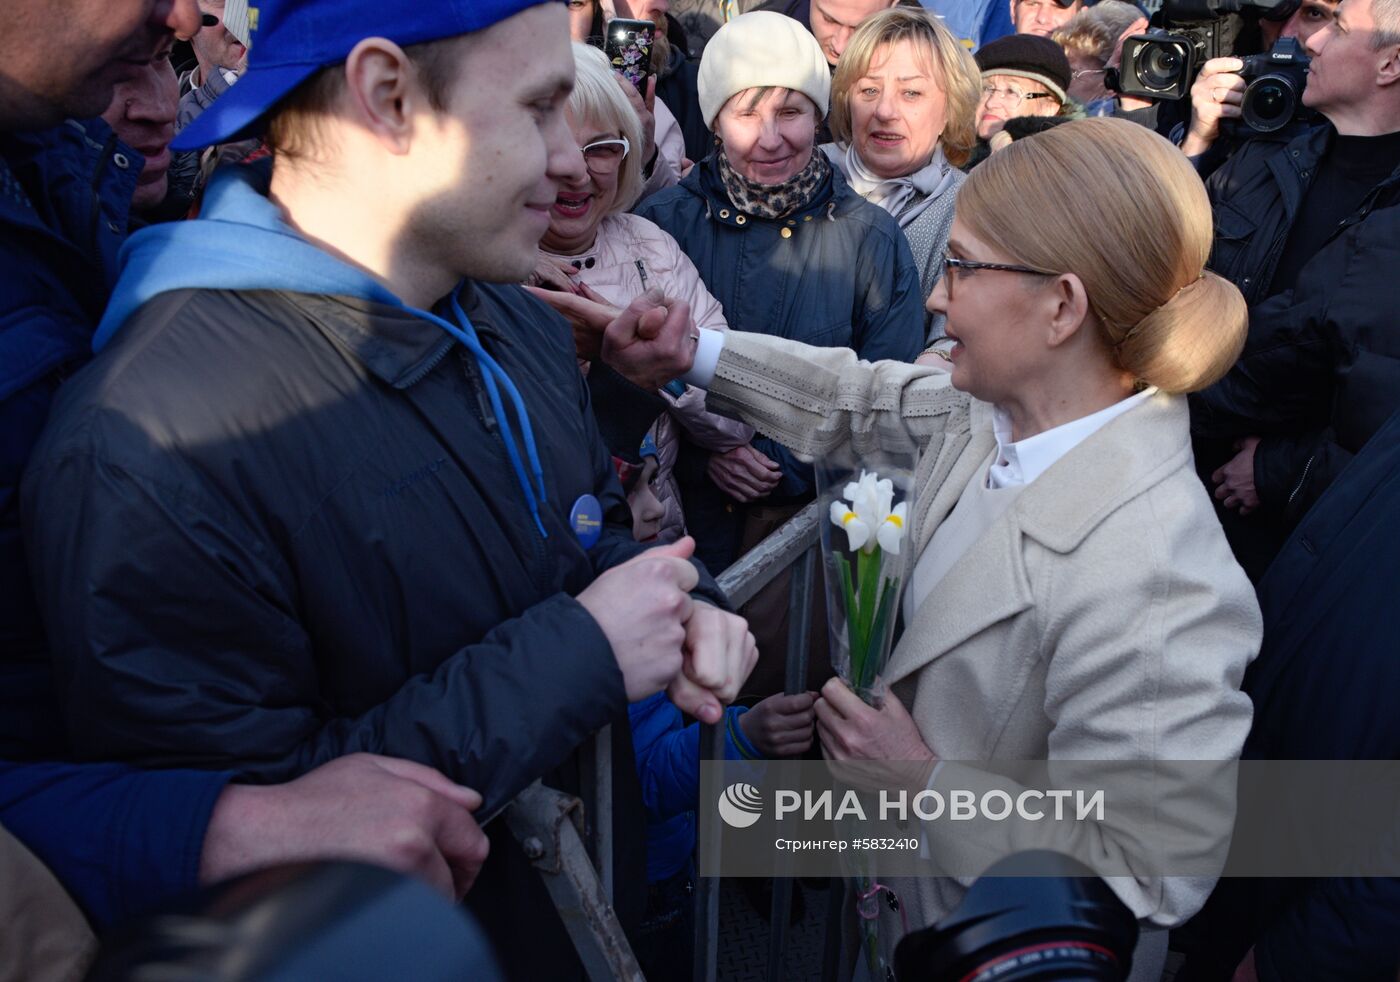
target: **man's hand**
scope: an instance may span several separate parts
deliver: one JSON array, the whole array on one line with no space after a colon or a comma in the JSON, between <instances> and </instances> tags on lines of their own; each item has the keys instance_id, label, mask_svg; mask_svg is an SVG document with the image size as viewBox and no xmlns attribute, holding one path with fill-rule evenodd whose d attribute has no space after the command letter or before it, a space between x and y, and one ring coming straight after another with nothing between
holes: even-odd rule
<instances>
[{"instance_id":1,"label":"man's hand","mask_svg":"<svg viewBox=\"0 0 1400 982\"><path fill-rule=\"evenodd\" d=\"M779 465L752 446L745 445L723 453L712 453L706 466L707 473L712 482L730 497L739 502L749 502L771 494L782 477Z\"/></svg>"},{"instance_id":2,"label":"man's hand","mask_svg":"<svg viewBox=\"0 0 1400 982\"><path fill-rule=\"evenodd\" d=\"M1241 516L1247 515L1259 507L1260 501L1255 485L1254 456L1260 441L1260 437L1248 437L1235 442L1236 456L1212 474L1212 479L1217 485L1214 495L1217 500L1221 500L1227 509L1237 509Z\"/></svg>"},{"instance_id":3,"label":"man's hand","mask_svg":"<svg viewBox=\"0 0 1400 982\"><path fill-rule=\"evenodd\" d=\"M607 327L602 340L601 357L603 361L636 385L648 391L656 391L672 380L688 372L692 366L699 339L688 305L685 301L666 298L657 290L649 290L629 304Z\"/></svg>"},{"instance_id":4,"label":"man's hand","mask_svg":"<svg viewBox=\"0 0 1400 982\"><path fill-rule=\"evenodd\" d=\"M636 87L619 73L615 73L615 78L626 94L629 102L641 123L643 135L643 146L632 151L642 154L640 158L644 169L652 162L657 150L655 142L655 116L654 112L657 75L652 75L647 80L647 91L644 99Z\"/></svg>"},{"instance_id":5,"label":"man's hand","mask_svg":"<svg viewBox=\"0 0 1400 982\"><path fill-rule=\"evenodd\" d=\"M1205 152L1218 139L1222 120L1240 118L1244 93L1249 83L1237 73L1243 68L1243 63L1239 58L1226 57L1207 60L1191 89L1192 119L1181 148L1187 156L1197 156Z\"/></svg>"},{"instance_id":6,"label":"man's hand","mask_svg":"<svg viewBox=\"0 0 1400 982\"><path fill-rule=\"evenodd\" d=\"M458 785L434 769L405 760L358 753L332 761L289 783L270 786L229 785L215 804L205 836L200 873L201 882L210 883L267 866L317 859L342 858L358 859L419 876L455 900L467 893L487 856L490 843L470 813L483 803L479 793Z\"/></svg>"},{"instance_id":7,"label":"man's hand","mask_svg":"<svg viewBox=\"0 0 1400 982\"><path fill-rule=\"evenodd\" d=\"M793 695L773 695L761 701L739 717L739 725L747 739L765 756L771 758L800 756L810 748L813 735L815 692L809 692Z\"/></svg>"},{"instance_id":8,"label":"man's hand","mask_svg":"<svg viewBox=\"0 0 1400 982\"><path fill-rule=\"evenodd\" d=\"M635 702L671 685L681 672L693 606L689 593L699 581L696 567L688 561L694 550L694 540L686 536L672 544L653 548L603 573L576 597L579 602L597 622L607 638L623 676L628 702Z\"/></svg>"},{"instance_id":9,"label":"man's hand","mask_svg":"<svg viewBox=\"0 0 1400 982\"><path fill-rule=\"evenodd\" d=\"M685 656L683 669L668 688L668 696L677 707L705 723L718 723L722 718L724 705L733 701L756 662L758 654L755 640L745 619L702 602L695 604L685 632Z\"/></svg>"},{"instance_id":10,"label":"man's hand","mask_svg":"<svg viewBox=\"0 0 1400 982\"><path fill-rule=\"evenodd\" d=\"M573 329L577 354L580 359L591 362L600 358L634 384L648 391L655 391L691 369L699 338L686 301L668 299L658 290L649 290L620 310L581 283L578 296L526 286L528 291L563 315Z\"/></svg>"}]
</instances>

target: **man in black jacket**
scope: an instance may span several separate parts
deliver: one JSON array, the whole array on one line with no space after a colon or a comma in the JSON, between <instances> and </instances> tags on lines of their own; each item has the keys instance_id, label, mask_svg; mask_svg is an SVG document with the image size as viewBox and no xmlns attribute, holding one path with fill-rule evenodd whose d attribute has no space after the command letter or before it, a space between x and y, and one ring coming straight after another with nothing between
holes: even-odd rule
<instances>
[{"instance_id":1,"label":"man in black jacket","mask_svg":"<svg viewBox=\"0 0 1400 982\"><path fill-rule=\"evenodd\" d=\"M1216 236L1210 265L1239 286L1251 308L1250 336L1238 364L1222 382L1193 398L1193 425L1198 438L1234 441L1234 456L1210 473L1216 498L1242 518L1227 516L1226 529L1245 568L1257 579L1286 535L1346 463L1400 403L1400 282L1394 274L1400 267L1400 4L1395 0L1343 0L1332 24L1307 39L1312 61L1303 100L1328 121L1287 144L1263 140L1245 145L1207 181L1214 205Z\"/></svg>"},{"instance_id":2,"label":"man in black jacket","mask_svg":"<svg viewBox=\"0 0 1400 982\"><path fill-rule=\"evenodd\" d=\"M1400 716L1394 711L1393 696L1400 684L1400 660L1394 656L1400 621L1394 586L1400 579L1400 415L1398 411L1382 426L1298 526L1260 584L1259 597L1265 625L1263 648L1245 676L1243 687L1255 704L1255 719L1243 753L1246 759L1394 760L1400 755ZM1400 964L1400 879L1373 877L1222 879L1200 914L1172 942L1189 956L1175 978L1180 982L1228 982L1250 948L1260 982L1311 982L1318 979L1394 979Z\"/></svg>"},{"instance_id":3,"label":"man in black jacket","mask_svg":"<svg viewBox=\"0 0 1400 982\"><path fill-rule=\"evenodd\" d=\"M242 139L265 124L275 153L270 175L237 167L211 182L200 222L153 228L133 239L96 342L102 353L65 386L24 481L29 544L71 734L80 755L225 768L262 780L283 780L350 751L373 750L426 762L481 791L487 816L542 774L574 784L573 748L612 721L615 761L631 761L625 704L667 686L680 707L712 722L750 669L755 653L743 621L688 594L724 602L710 577L688 561L689 543L639 556L623 497L595 425L567 326L516 286L530 270L560 182L584 166L563 114L572 79L565 10L553 4L361 5L326 3L263 2L249 70L181 136L186 147ZM569 943L520 852L498 841L472 899L518 977L557 977ZM689 356L688 311L647 298L630 309ZM622 916L645 883L635 850L616 851ZM635 773L615 767L619 817L640 814ZM626 347L604 342L604 356L626 367Z\"/></svg>"}]
</instances>

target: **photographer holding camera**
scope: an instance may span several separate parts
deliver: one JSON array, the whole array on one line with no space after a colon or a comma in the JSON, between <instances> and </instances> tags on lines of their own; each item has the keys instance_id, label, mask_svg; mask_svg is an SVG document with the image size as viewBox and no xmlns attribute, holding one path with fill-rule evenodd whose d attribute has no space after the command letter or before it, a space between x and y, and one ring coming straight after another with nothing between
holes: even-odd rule
<instances>
[{"instance_id":1,"label":"photographer holding camera","mask_svg":"<svg viewBox=\"0 0 1400 982\"><path fill-rule=\"evenodd\" d=\"M1292 527L1400 403L1400 335L1394 327L1400 291L1394 272L1400 268L1400 0L1341 0L1331 22L1306 38L1310 63L1302 102L1325 119L1290 141L1246 141L1208 180L1217 229L1210 266L1239 287L1250 306L1249 338L1239 362L1223 380L1192 399L1199 460L1205 456L1202 440L1223 440L1235 455L1209 473L1210 485L1228 513L1221 516L1241 564L1257 580Z\"/></svg>"},{"instance_id":2,"label":"photographer holding camera","mask_svg":"<svg viewBox=\"0 0 1400 982\"><path fill-rule=\"evenodd\" d=\"M1230 56L1207 60L1191 88L1191 118L1180 148L1191 158L1202 158L1218 143L1223 121L1241 119L1244 96L1251 81L1239 73L1246 66L1242 58ZM1302 46L1316 32L1331 22L1337 5L1336 0L1304 0L1285 21L1260 19L1259 30L1265 49L1271 51L1280 40L1294 39ZM1198 162L1198 169L1205 175L1227 156L1218 152ZM1298 134L1302 123L1295 121L1273 133L1273 138L1286 140Z\"/></svg>"}]
</instances>

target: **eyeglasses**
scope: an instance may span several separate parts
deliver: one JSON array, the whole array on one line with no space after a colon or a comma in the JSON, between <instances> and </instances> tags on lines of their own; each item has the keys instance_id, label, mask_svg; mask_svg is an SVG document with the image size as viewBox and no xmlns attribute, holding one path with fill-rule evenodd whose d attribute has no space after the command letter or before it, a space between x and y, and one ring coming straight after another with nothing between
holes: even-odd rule
<instances>
[{"instance_id":1,"label":"eyeglasses","mask_svg":"<svg viewBox=\"0 0 1400 982\"><path fill-rule=\"evenodd\" d=\"M994 97L999 97L1009 111L1013 112L1019 109L1025 99L1046 98L1052 97L1050 93L1026 93L1016 88L1000 88L988 85L982 88L982 99L989 104Z\"/></svg>"},{"instance_id":2,"label":"eyeglasses","mask_svg":"<svg viewBox=\"0 0 1400 982\"><path fill-rule=\"evenodd\" d=\"M1055 275L1024 266L1007 264L964 260L953 257L945 251L942 262L945 268L945 279L948 298L952 300L956 273L960 276L983 270L994 271L1002 271L1042 276Z\"/></svg>"},{"instance_id":3,"label":"eyeglasses","mask_svg":"<svg viewBox=\"0 0 1400 982\"><path fill-rule=\"evenodd\" d=\"M1072 79L1076 80L1088 75L1101 74L1106 74L1107 69L1103 68L1099 69L1082 69L1072 71L1071 75Z\"/></svg>"},{"instance_id":4,"label":"eyeglasses","mask_svg":"<svg viewBox=\"0 0 1400 982\"><path fill-rule=\"evenodd\" d=\"M626 137L620 137L595 141L581 148L587 168L594 173L603 174L615 172L630 151L630 145Z\"/></svg>"}]
</instances>

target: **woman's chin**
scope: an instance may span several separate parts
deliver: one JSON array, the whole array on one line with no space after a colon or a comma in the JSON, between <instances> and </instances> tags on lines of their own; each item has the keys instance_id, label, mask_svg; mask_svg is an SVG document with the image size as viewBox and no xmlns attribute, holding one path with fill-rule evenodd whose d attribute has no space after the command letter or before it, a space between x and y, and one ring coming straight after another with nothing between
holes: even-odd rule
<instances>
[{"instance_id":1,"label":"woman's chin","mask_svg":"<svg viewBox=\"0 0 1400 982\"><path fill-rule=\"evenodd\" d=\"M888 180L909 175L918 169L908 160L907 145L903 140L896 143L883 143L872 139L865 142L860 148L861 159L868 169L878 177Z\"/></svg>"}]
</instances>

